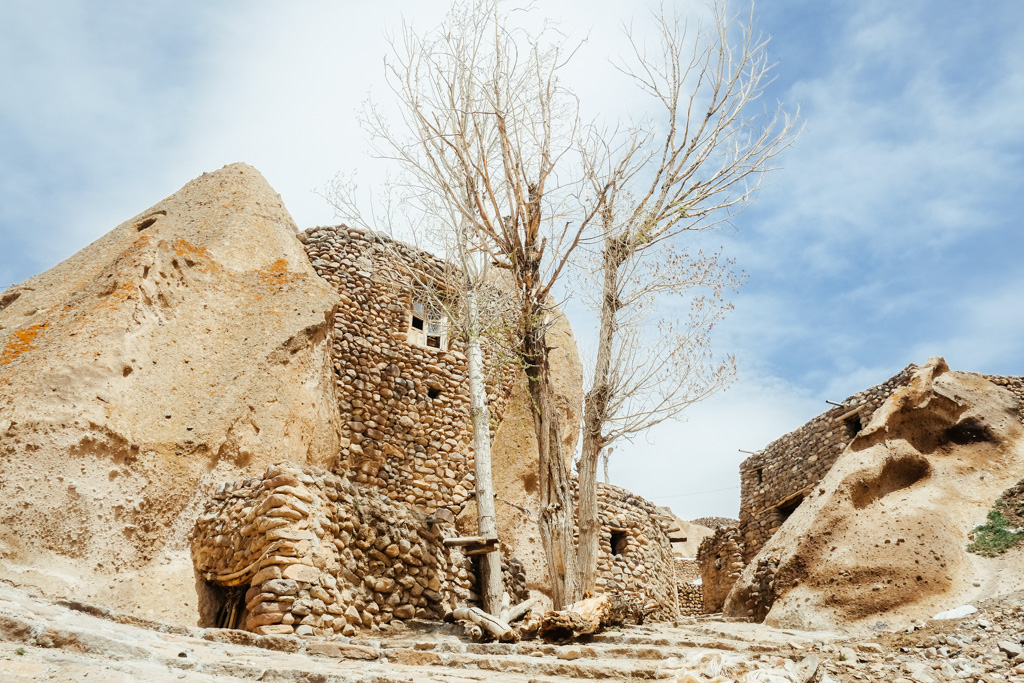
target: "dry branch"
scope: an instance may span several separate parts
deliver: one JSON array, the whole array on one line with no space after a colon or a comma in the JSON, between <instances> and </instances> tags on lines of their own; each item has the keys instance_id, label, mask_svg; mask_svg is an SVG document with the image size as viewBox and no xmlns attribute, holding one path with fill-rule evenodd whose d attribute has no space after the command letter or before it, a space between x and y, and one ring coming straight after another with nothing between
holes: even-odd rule
<instances>
[{"instance_id":1,"label":"dry branch","mask_svg":"<svg viewBox=\"0 0 1024 683\"><path fill-rule=\"evenodd\" d=\"M514 642L519 640L519 634L508 624L476 607L470 608L462 607L454 610L451 615L457 620L468 621L483 629L502 642Z\"/></svg>"}]
</instances>

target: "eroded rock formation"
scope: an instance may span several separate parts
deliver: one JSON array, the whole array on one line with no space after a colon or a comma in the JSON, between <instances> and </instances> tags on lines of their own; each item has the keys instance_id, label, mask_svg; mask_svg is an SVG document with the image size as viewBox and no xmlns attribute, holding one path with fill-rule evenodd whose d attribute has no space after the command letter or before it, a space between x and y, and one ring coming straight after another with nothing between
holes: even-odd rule
<instances>
[{"instance_id":1,"label":"eroded rock formation","mask_svg":"<svg viewBox=\"0 0 1024 683\"><path fill-rule=\"evenodd\" d=\"M943 360L935 357L913 374L908 386L898 389L874 414L821 481L746 568L727 599L725 614L763 618L770 624L789 627L828 628L852 622L893 623L929 616L962 603L972 589L972 562L965 550L967 535L1003 490L1017 481L1024 466L1017 397L982 376L950 371Z\"/></svg>"},{"instance_id":2,"label":"eroded rock formation","mask_svg":"<svg viewBox=\"0 0 1024 683\"><path fill-rule=\"evenodd\" d=\"M337 297L313 271L296 236L296 228L279 197L254 168L237 163L193 180L178 192L116 228L54 268L5 291L0 303L0 573L59 595L70 595L164 620L195 623L196 598L186 539L200 505L220 482L247 468L257 472L280 460L327 465L339 449L339 420L330 360L330 333Z\"/></svg>"}]
</instances>

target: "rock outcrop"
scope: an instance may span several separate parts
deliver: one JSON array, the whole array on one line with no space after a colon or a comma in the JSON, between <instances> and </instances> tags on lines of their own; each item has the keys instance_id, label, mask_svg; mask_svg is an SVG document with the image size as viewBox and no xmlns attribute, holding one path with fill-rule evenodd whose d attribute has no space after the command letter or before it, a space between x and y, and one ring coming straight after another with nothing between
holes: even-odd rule
<instances>
[{"instance_id":1,"label":"rock outcrop","mask_svg":"<svg viewBox=\"0 0 1024 683\"><path fill-rule=\"evenodd\" d=\"M933 358L883 404L841 455L832 469L746 568L727 599L724 612L729 615L762 618L771 625L804 628L831 628L843 624L898 624L958 606L976 594L975 560L966 553L967 536L1004 489L1018 481L1024 465L1017 397L979 375L949 371L943 359Z\"/></svg>"},{"instance_id":2,"label":"rock outcrop","mask_svg":"<svg viewBox=\"0 0 1024 683\"><path fill-rule=\"evenodd\" d=\"M70 596L169 621L194 623L198 611L186 538L201 505L220 482L283 460L328 466L339 450L339 419L330 359L330 338L336 295L313 271L296 236L296 228L279 197L254 168L238 163L193 180L177 193L122 224L63 263L0 294L0 574L40 588L51 595Z\"/></svg>"}]
</instances>

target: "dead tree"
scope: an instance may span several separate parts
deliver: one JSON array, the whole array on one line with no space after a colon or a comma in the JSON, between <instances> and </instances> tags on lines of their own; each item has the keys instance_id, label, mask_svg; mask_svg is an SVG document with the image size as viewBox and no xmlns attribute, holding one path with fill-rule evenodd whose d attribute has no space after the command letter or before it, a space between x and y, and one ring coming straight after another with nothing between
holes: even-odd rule
<instances>
[{"instance_id":1,"label":"dead tree","mask_svg":"<svg viewBox=\"0 0 1024 683\"><path fill-rule=\"evenodd\" d=\"M580 144L592 195L600 219L603 241L591 271L599 286L600 321L597 351L586 396L579 477L580 570L584 590L594 590L598 549L596 479L600 453L615 441L644 432L725 386L735 375L734 359L712 360L710 332L731 306L724 295L742 282L727 259L687 249L682 236L721 227L748 204L778 155L793 142L795 120L779 108L758 113L753 109L771 78L772 65L766 54L767 41L754 32L752 7L745 24L737 26L724 1L714 4L711 24L699 27L691 39L684 23L656 14L660 50L649 53L636 36L630 36L635 60L619 68L655 103L661 119L667 122L661 135L653 125L634 128L619 136L591 131ZM666 312L665 301L689 301L689 315L678 317Z\"/></svg>"},{"instance_id":2,"label":"dead tree","mask_svg":"<svg viewBox=\"0 0 1024 683\"><path fill-rule=\"evenodd\" d=\"M573 150L579 126L575 98L560 84L559 75L572 50L546 30L531 33L515 28L493 0L478 0L454 7L441 27L423 35L404 25L387 62L388 81L401 109L399 125L391 125L380 108L370 106L365 119L380 155L396 161L401 170L395 180L421 206L444 217L444 224L465 229L473 255L487 254L488 262L505 271L514 293L515 313L507 319L507 332L526 376L538 446L540 496L539 533L547 555L555 605L574 602L580 595L573 534L574 516L567 458L563 452L559 423L549 378L549 350L546 334L553 318L553 288L566 269L574 250L584 242L597 211L579 213L582 178L566 186L553 172ZM486 497L478 491L478 505Z\"/></svg>"}]
</instances>

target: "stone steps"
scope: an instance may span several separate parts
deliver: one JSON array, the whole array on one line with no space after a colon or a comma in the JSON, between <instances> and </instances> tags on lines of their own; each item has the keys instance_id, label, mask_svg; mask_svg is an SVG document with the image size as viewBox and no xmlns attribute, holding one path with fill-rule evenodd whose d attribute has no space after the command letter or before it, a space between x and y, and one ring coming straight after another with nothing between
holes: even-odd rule
<instances>
[{"instance_id":1,"label":"stone steps","mask_svg":"<svg viewBox=\"0 0 1024 683\"><path fill-rule=\"evenodd\" d=\"M450 669L489 671L533 677L538 676L557 677L561 680L648 680L660 677L660 659L585 657L570 660L549 656L533 656L522 654L482 654L449 652L429 653L395 648L383 650L389 663L419 667L428 666L444 667ZM424 657L425 653L434 657Z\"/></svg>"}]
</instances>

